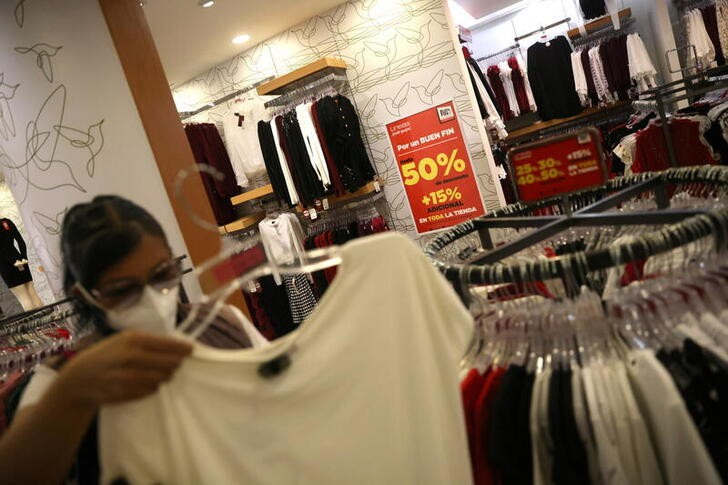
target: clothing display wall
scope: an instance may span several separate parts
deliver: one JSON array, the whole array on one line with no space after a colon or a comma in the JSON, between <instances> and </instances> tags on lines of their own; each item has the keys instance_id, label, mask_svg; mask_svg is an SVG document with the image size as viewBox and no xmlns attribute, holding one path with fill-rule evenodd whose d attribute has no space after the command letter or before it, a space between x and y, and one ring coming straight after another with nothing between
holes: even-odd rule
<instances>
[{"instance_id":1,"label":"clothing display wall","mask_svg":"<svg viewBox=\"0 0 728 485\"><path fill-rule=\"evenodd\" d=\"M435 270L416 245L400 234L389 233L351 241L342 247L340 273L319 306L299 330L265 348L230 351L217 350L199 344L169 382L154 395L135 402L103 407L98 420L103 484L121 477L132 483L286 483L290 482L321 483L471 483L464 420L458 389L458 365L472 332L472 319L443 278ZM266 379L258 373L261 365L285 355L291 364L279 374ZM372 318L373 305L376 301L376 318Z\"/></svg>"}]
</instances>

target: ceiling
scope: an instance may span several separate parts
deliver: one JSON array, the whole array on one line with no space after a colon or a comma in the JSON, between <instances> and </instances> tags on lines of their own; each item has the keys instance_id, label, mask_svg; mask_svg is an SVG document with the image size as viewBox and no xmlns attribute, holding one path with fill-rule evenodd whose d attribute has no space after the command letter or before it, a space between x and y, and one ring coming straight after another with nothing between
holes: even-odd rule
<instances>
[{"instance_id":1,"label":"ceiling","mask_svg":"<svg viewBox=\"0 0 728 485\"><path fill-rule=\"evenodd\" d=\"M198 5L198 0L146 0L144 10L170 84L178 85L270 37L344 2L344 0L216 0L215 6L204 8ZM232 38L241 34L248 34L252 37L247 43L239 45L231 43Z\"/></svg>"},{"instance_id":2,"label":"ceiling","mask_svg":"<svg viewBox=\"0 0 728 485\"><path fill-rule=\"evenodd\" d=\"M481 19L481 18L496 12L512 5L520 2L520 0L453 0L458 4L470 15L476 19Z\"/></svg>"}]
</instances>

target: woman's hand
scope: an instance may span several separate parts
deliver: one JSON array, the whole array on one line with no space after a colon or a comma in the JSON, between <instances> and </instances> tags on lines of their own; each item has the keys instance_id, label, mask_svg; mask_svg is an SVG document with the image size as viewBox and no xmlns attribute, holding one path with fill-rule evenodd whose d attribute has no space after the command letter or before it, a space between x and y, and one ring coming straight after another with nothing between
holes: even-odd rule
<instances>
[{"instance_id":1,"label":"woman's hand","mask_svg":"<svg viewBox=\"0 0 728 485\"><path fill-rule=\"evenodd\" d=\"M188 344L175 339L167 338L131 331L124 331L107 338L78 353L61 369L56 388L63 391L74 404L95 408L101 405L138 399L154 393L162 383L168 381L186 356L190 354L192 347Z\"/></svg>"}]
</instances>

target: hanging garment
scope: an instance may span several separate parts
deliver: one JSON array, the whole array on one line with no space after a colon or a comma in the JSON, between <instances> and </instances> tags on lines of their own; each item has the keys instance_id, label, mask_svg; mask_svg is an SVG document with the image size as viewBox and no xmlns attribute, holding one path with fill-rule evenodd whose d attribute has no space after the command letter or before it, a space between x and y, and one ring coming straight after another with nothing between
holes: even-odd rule
<instances>
[{"instance_id":1,"label":"hanging garment","mask_svg":"<svg viewBox=\"0 0 728 485\"><path fill-rule=\"evenodd\" d=\"M283 143L280 137L280 132L275 120L271 120L269 123L273 140L274 140L277 157L285 183L286 190L292 205L298 204L300 200L295 182L294 175L290 169L289 163L283 150Z\"/></svg>"},{"instance_id":2,"label":"hanging garment","mask_svg":"<svg viewBox=\"0 0 728 485\"><path fill-rule=\"evenodd\" d=\"M185 132L197 164L210 166L222 174L222 178L212 177L208 172L199 172L218 225L224 225L230 223L236 218L230 198L238 194L240 190L226 150L218 131L215 125L208 123L202 124L185 124Z\"/></svg>"},{"instance_id":3,"label":"hanging garment","mask_svg":"<svg viewBox=\"0 0 728 485\"><path fill-rule=\"evenodd\" d=\"M579 97L582 106L589 107L590 103L588 86L581 59L581 51L571 52L571 61L574 78L575 89Z\"/></svg>"},{"instance_id":4,"label":"hanging garment","mask_svg":"<svg viewBox=\"0 0 728 485\"><path fill-rule=\"evenodd\" d=\"M599 47L597 46L589 49L589 57L592 70L592 75L599 100L601 104L610 104L615 101L610 89L604 70L599 52Z\"/></svg>"},{"instance_id":5,"label":"hanging garment","mask_svg":"<svg viewBox=\"0 0 728 485\"><path fill-rule=\"evenodd\" d=\"M316 304L316 299L309 281L307 275L303 274L297 275L284 275L283 277L289 301L294 328L296 328L307 318L308 318L315 308Z\"/></svg>"},{"instance_id":6,"label":"hanging garment","mask_svg":"<svg viewBox=\"0 0 728 485\"><path fill-rule=\"evenodd\" d=\"M415 245L402 235L389 233L353 241L343 247L340 274L319 306L299 330L261 350L221 351L199 345L158 393L138 401L102 407L98 418L103 484L122 477L131 483L349 483L471 483L463 412L458 391L458 365L473 330L472 318L449 285ZM267 380L258 373L261 366L285 355L291 365ZM373 319L372 302L377 302L377 314ZM397 253L397 258L382 257Z\"/></svg>"},{"instance_id":7,"label":"hanging garment","mask_svg":"<svg viewBox=\"0 0 728 485\"><path fill-rule=\"evenodd\" d=\"M314 200L325 195L326 190L315 169L308 155L308 150L299 125L296 112L292 110L283 115L279 132L279 137L284 138L283 148L289 163L289 169L297 174L293 177L300 200L306 206L311 206Z\"/></svg>"},{"instance_id":8,"label":"hanging garment","mask_svg":"<svg viewBox=\"0 0 728 485\"><path fill-rule=\"evenodd\" d=\"M528 77L527 69L520 52L515 52L515 58L520 70L523 74L525 87L529 105L531 111L537 111L537 106L534 98L533 93Z\"/></svg>"},{"instance_id":9,"label":"hanging garment","mask_svg":"<svg viewBox=\"0 0 728 485\"><path fill-rule=\"evenodd\" d=\"M629 64L629 71L631 79L637 84L637 88L639 92L656 87L657 85L656 77L657 73L641 38L638 33L627 35L627 48Z\"/></svg>"},{"instance_id":10,"label":"hanging garment","mask_svg":"<svg viewBox=\"0 0 728 485\"><path fill-rule=\"evenodd\" d=\"M258 134L260 147L262 152L267 172L274 192L278 199L286 203L290 206L294 205L292 198L288 191L288 187L286 178L283 173L283 165L278 156L278 151L270 123L263 121L258 121Z\"/></svg>"},{"instance_id":11,"label":"hanging garment","mask_svg":"<svg viewBox=\"0 0 728 485\"><path fill-rule=\"evenodd\" d=\"M592 72L591 63L589 59L589 50L584 48L581 52L581 59L582 65L585 75L588 91L588 96L592 106L598 104L599 100L593 78Z\"/></svg>"},{"instance_id":12,"label":"hanging garment","mask_svg":"<svg viewBox=\"0 0 728 485\"><path fill-rule=\"evenodd\" d=\"M552 370L548 367L535 376L531 402L529 410L529 425L531 434L533 463L533 485L549 485L552 481L553 462L552 464L553 443L548 422L549 383Z\"/></svg>"},{"instance_id":13,"label":"hanging garment","mask_svg":"<svg viewBox=\"0 0 728 485\"><path fill-rule=\"evenodd\" d=\"M496 97L497 104L500 108L504 121L508 121L514 118L515 115L511 108L507 95L500 76L500 70L498 66L493 65L488 67L487 72L487 77Z\"/></svg>"},{"instance_id":14,"label":"hanging garment","mask_svg":"<svg viewBox=\"0 0 728 485\"><path fill-rule=\"evenodd\" d=\"M509 106L515 117L521 115L513 83L511 77L511 69L506 61L498 63L499 75L505 91Z\"/></svg>"},{"instance_id":15,"label":"hanging garment","mask_svg":"<svg viewBox=\"0 0 728 485\"><path fill-rule=\"evenodd\" d=\"M10 288L16 287L32 281L32 275L28 264L20 267L14 266L17 261L27 260L27 246L16 226L10 219L2 218L0 222L0 275L5 283Z\"/></svg>"},{"instance_id":16,"label":"hanging garment","mask_svg":"<svg viewBox=\"0 0 728 485\"><path fill-rule=\"evenodd\" d=\"M485 121L486 128L495 130L498 138L504 140L507 136L507 131L498 111L485 90L485 86L477 74L472 66L468 63L468 68L471 81L473 83L476 93L476 98L481 109L481 115Z\"/></svg>"},{"instance_id":17,"label":"hanging garment","mask_svg":"<svg viewBox=\"0 0 728 485\"><path fill-rule=\"evenodd\" d=\"M311 113L311 103L304 103L295 108L296 113L310 161L314 168L319 179L326 188L331 187L331 182L325 158L313 120Z\"/></svg>"},{"instance_id":18,"label":"hanging garment","mask_svg":"<svg viewBox=\"0 0 728 485\"><path fill-rule=\"evenodd\" d=\"M724 57L728 57L728 0L716 0L715 4L716 12L716 18L719 37L719 41Z\"/></svg>"},{"instance_id":19,"label":"hanging garment","mask_svg":"<svg viewBox=\"0 0 728 485\"><path fill-rule=\"evenodd\" d=\"M579 0L579 2L584 18L588 20L603 16L606 14L606 8L604 0Z\"/></svg>"},{"instance_id":20,"label":"hanging garment","mask_svg":"<svg viewBox=\"0 0 728 485\"><path fill-rule=\"evenodd\" d=\"M571 66L571 48L567 39L562 35L550 41L550 45L538 42L528 48L528 76L534 95L541 119L545 121L552 119L569 117L580 113L582 109L574 85L574 78Z\"/></svg>"},{"instance_id":21,"label":"hanging garment","mask_svg":"<svg viewBox=\"0 0 728 485\"><path fill-rule=\"evenodd\" d=\"M631 85L630 75L628 66L629 62L627 48L627 36L623 35L608 40L601 43L599 47L600 56L611 92L616 100L628 100L628 92Z\"/></svg>"},{"instance_id":22,"label":"hanging garment","mask_svg":"<svg viewBox=\"0 0 728 485\"><path fill-rule=\"evenodd\" d=\"M326 166L330 175L331 182L335 193L338 196L345 196L346 190L341 180L340 174L334 158L327 143L320 143L324 155ZM311 108L311 113L314 125L319 141L325 140L325 137L321 123L318 116L318 101L313 101Z\"/></svg>"},{"instance_id":23,"label":"hanging garment","mask_svg":"<svg viewBox=\"0 0 728 485\"><path fill-rule=\"evenodd\" d=\"M258 224L261 239L265 252L267 260L276 264L288 264L297 259L301 259L305 252L303 245L304 236L302 228L298 219L294 214L288 213L284 213L274 217L267 217ZM278 272L274 272L273 276L277 284L281 284L283 280Z\"/></svg>"},{"instance_id":24,"label":"hanging garment","mask_svg":"<svg viewBox=\"0 0 728 485\"><path fill-rule=\"evenodd\" d=\"M225 115L222 120L223 131L226 145L232 167L237 177L238 185L244 187L248 185L248 180L258 175L266 169L258 138L257 121L268 118L263 102L257 98L250 98L232 104L229 114Z\"/></svg>"},{"instance_id":25,"label":"hanging garment","mask_svg":"<svg viewBox=\"0 0 728 485\"><path fill-rule=\"evenodd\" d=\"M532 108L532 93L530 98L526 86L527 80L515 56L511 56L507 61L511 71L511 77L516 96L519 109L521 113L528 113L535 110L535 101Z\"/></svg>"},{"instance_id":26,"label":"hanging garment","mask_svg":"<svg viewBox=\"0 0 728 485\"><path fill-rule=\"evenodd\" d=\"M720 484L721 480L680 396L668 372L659 362L650 350L633 351L628 369L630 381L640 407L643 411L655 447L658 453L658 458L665 474L665 482L669 484L695 483L706 484Z\"/></svg>"},{"instance_id":27,"label":"hanging garment","mask_svg":"<svg viewBox=\"0 0 728 485\"><path fill-rule=\"evenodd\" d=\"M695 9L688 12L685 17L685 21L689 45L693 45L695 49L688 49L688 66L697 63L704 69L715 66L716 51L708 34L700 10Z\"/></svg>"},{"instance_id":28,"label":"hanging garment","mask_svg":"<svg viewBox=\"0 0 728 485\"><path fill-rule=\"evenodd\" d=\"M486 92L491 103L498 108L498 116L501 117L502 113L500 112L496 98L480 66L476 60L472 58L471 54L467 47L463 46L462 50L467 64L471 67L474 74L476 78L478 78L483 85Z\"/></svg>"},{"instance_id":29,"label":"hanging garment","mask_svg":"<svg viewBox=\"0 0 728 485\"><path fill-rule=\"evenodd\" d=\"M719 28L716 13L716 5L714 4L700 8L705 28L715 51L715 60L718 66L721 66L725 64L725 59L724 54L720 40Z\"/></svg>"},{"instance_id":30,"label":"hanging garment","mask_svg":"<svg viewBox=\"0 0 728 485\"><path fill-rule=\"evenodd\" d=\"M676 162L678 166L687 166L707 164L715 164L715 159L710 147L702 134L710 127L710 122L704 117L695 117L691 118L676 118L669 121L669 128L675 153ZM634 160L632 166L632 173L639 173L647 171L660 171L671 167L669 157L665 143L663 130L661 126L656 123L637 133Z\"/></svg>"},{"instance_id":31,"label":"hanging garment","mask_svg":"<svg viewBox=\"0 0 728 485\"><path fill-rule=\"evenodd\" d=\"M317 115L324 138L320 141L328 145L328 149L338 169L343 186L350 192L355 192L375 178L376 174L372 166L361 136L359 118L353 105L349 99L341 95L326 96L316 103Z\"/></svg>"}]
</instances>

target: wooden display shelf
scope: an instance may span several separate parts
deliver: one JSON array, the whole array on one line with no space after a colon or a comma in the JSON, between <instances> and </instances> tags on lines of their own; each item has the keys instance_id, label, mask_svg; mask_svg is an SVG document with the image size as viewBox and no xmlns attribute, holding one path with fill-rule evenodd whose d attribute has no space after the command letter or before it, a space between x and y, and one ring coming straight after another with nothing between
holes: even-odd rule
<instances>
[{"instance_id":1,"label":"wooden display shelf","mask_svg":"<svg viewBox=\"0 0 728 485\"><path fill-rule=\"evenodd\" d=\"M231 198L232 205L238 205L246 202L264 197L273 193L273 189L271 184L265 185L238 195Z\"/></svg>"},{"instance_id":2,"label":"wooden display shelf","mask_svg":"<svg viewBox=\"0 0 728 485\"><path fill-rule=\"evenodd\" d=\"M346 70L347 66L346 62L337 58L322 58L282 76L276 78L259 86L256 88L258 95L279 95L285 93L287 87L294 83L324 70L339 69Z\"/></svg>"},{"instance_id":3,"label":"wooden display shelf","mask_svg":"<svg viewBox=\"0 0 728 485\"><path fill-rule=\"evenodd\" d=\"M256 225L266 217L266 213L262 212L242 217L235 221L220 227L219 228L220 235L221 234L231 233L247 229L251 227Z\"/></svg>"},{"instance_id":4,"label":"wooden display shelf","mask_svg":"<svg viewBox=\"0 0 728 485\"><path fill-rule=\"evenodd\" d=\"M334 195L318 199L322 201L326 198L329 208L333 208L344 204L358 198L373 193L382 191L382 185L378 178L376 178L355 192L351 193L347 193L342 196L336 196ZM296 207L297 212L302 212L308 208L299 203Z\"/></svg>"},{"instance_id":5,"label":"wooden display shelf","mask_svg":"<svg viewBox=\"0 0 728 485\"><path fill-rule=\"evenodd\" d=\"M612 24L612 20L611 15L608 14L584 25L587 34L592 33ZM631 17L632 13L631 8L626 8L619 11L618 13L620 21ZM580 38L581 34L578 28L573 28L568 31L568 37L571 39L575 39Z\"/></svg>"},{"instance_id":6,"label":"wooden display shelf","mask_svg":"<svg viewBox=\"0 0 728 485\"><path fill-rule=\"evenodd\" d=\"M622 109L631 103L627 101L620 101L604 107L593 107L585 109L580 113L574 116L566 118L553 119L548 121L541 121L515 131L509 133L506 142L513 141L540 131L557 127L560 125L574 122L579 120L588 118L599 113Z\"/></svg>"}]
</instances>

